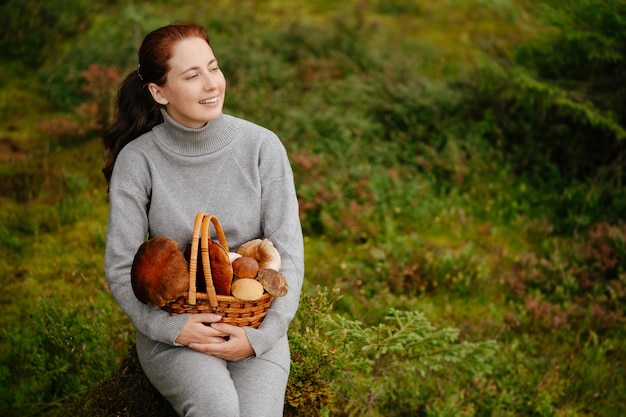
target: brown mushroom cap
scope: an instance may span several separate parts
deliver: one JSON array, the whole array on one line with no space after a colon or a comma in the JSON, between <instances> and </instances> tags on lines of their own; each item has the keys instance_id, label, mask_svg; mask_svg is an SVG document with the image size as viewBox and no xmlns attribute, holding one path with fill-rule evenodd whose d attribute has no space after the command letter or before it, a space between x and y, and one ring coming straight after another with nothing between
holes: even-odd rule
<instances>
[{"instance_id":1,"label":"brown mushroom cap","mask_svg":"<svg viewBox=\"0 0 626 417\"><path fill-rule=\"evenodd\" d=\"M160 236L146 241L139 247L134 259L131 271L131 285L136 296L143 304L153 304L160 307L177 298L187 290L189 285L188 265L184 258L183 254L179 249L177 243L166 237Z\"/></svg>"},{"instance_id":2,"label":"brown mushroom cap","mask_svg":"<svg viewBox=\"0 0 626 417\"><path fill-rule=\"evenodd\" d=\"M240 278L255 278L259 270L259 264L254 258L245 256L240 256L232 262L233 273L235 277Z\"/></svg>"},{"instance_id":3,"label":"brown mushroom cap","mask_svg":"<svg viewBox=\"0 0 626 417\"><path fill-rule=\"evenodd\" d=\"M269 268L261 268L257 275L257 279L262 285L267 292L273 296L277 297L281 297L287 294L289 286L284 276L279 272L273 269Z\"/></svg>"}]
</instances>

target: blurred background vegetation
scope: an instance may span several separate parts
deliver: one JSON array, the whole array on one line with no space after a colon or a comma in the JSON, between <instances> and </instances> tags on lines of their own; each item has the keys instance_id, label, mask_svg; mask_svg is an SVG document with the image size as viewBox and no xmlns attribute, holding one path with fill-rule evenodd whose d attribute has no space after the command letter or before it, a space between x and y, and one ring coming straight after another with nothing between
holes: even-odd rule
<instances>
[{"instance_id":1,"label":"blurred background vegetation","mask_svg":"<svg viewBox=\"0 0 626 417\"><path fill-rule=\"evenodd\" d=\"M307 275L300 312L291 329L293 368L287 395L286 416L625 416L626 314L626 194L623 187L626 129L626 3L622 0L472 0L232 1L6 0L0 3L0 210L0 409L3 415L107 415L107 410L88 410L86 398L113 374L133 344L132 328L109 294L102 270L107 214L107 198L98 133L111 118L118 82L136 67L136 48L149 30L174 21L194 21L206 26L228 82L226 112L271 128L283 139L294 169L306 242ZM108 415L131 415L129 411L108 411Z\"/></svg>"}]
</instances>

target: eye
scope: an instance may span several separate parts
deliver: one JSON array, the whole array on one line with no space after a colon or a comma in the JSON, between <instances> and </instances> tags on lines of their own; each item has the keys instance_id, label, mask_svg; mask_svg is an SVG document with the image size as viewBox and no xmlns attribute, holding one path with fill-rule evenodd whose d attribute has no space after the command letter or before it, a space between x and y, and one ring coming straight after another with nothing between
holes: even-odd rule
<instances>
[{"instance_id":1,"label":"eye","mask_svg":"<svg viewBox=\"0 0 626 417\"><path fill-rule=\"evenodd\" d=\"M212 68L211 67L210 71L215 72L219 71L221 69L217 66Z\"/></svg>"},{"instance_id":2,"label":"eye","mask_svg":"<svg viewBox=\"0 0 626 417\"><path fill-rule=\"evenodd\" d=\"M192 74L188 76L187 79L192 79L198 77L198 74Z\"/></svg>"}]
</instances>

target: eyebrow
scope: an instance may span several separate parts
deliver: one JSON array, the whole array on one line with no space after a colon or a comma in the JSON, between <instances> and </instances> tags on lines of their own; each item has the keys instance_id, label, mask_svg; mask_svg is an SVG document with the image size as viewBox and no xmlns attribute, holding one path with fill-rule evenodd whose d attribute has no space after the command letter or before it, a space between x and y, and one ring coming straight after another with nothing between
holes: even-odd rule
<instances>
[{"instance_id":1,"label":"eyebrow","mask_svg":"<svg viewBox=\"0 0 626 417\"><path fill-rule=\"evenodd\" d=\"M181 72L180 75L183 75L188 72L191 71L200 69L200 67L198 66L193 66ZM213 63L217 63L217 59L215 58L214 58L210 60L207 66L209 66L213 64Z\"/></svg>"}]
</instances>

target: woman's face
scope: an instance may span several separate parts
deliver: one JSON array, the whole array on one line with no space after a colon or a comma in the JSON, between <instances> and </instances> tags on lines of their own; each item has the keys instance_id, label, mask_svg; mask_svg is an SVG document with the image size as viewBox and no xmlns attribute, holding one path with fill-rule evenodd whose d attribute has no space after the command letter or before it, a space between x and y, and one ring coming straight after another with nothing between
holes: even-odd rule
<instances>
[{"instance_id":1,"label":"woman's face","mask_svg":"<svg viewBox=\"0 0 626 417\"><path fill-rule=\"evenodd\" d=\"M172 118L184 126L191 128L200 128L208 122L221 116L225 94L226 82L211 48L204 39L193 37L179 41L174 45L171 58L168 62L169 66L165 84L161 87L151 82L148 86L153 97L158 103L164 105Z\"/></svg>"}]
</instances>

